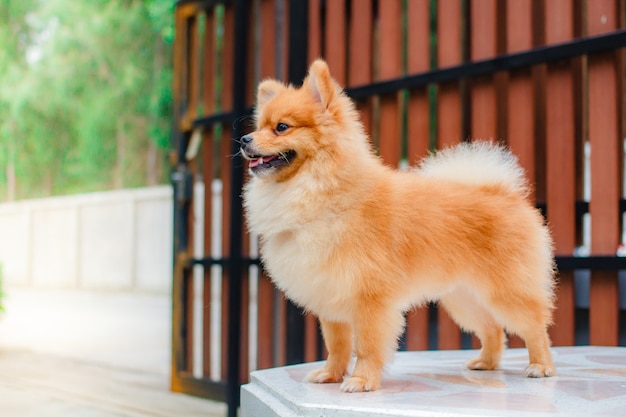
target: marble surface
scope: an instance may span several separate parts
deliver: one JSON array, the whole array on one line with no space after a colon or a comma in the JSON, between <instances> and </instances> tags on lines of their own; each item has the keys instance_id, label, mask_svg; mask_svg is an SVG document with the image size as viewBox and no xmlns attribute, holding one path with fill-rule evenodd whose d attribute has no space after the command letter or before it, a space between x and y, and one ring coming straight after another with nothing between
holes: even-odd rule
<instances>
[{"instance_id":1,"label":"marble surface","mask_svg":"<svg viewBox=\"0 0 626 417\"><path fill-rule=\"evenodd\" d=\"M446 351L398 352L383 377L382 387L379 391L364 393L341 393L338 384L317 384L302 382L308 372L321 366L321 362L290 366L253 372L250 383L242 387L242 417L260 417L331 416L335 417L416 416L595 416L626 417L626 347L557 347L552 349L558 375L550 378L535 379L525 378L522 373L528 362L527 349L510 349L506 351L499 369L492 371L471 371L462 367L465 361L476 356L477 352L468 350Z\"/></svg>"}]
</instances>

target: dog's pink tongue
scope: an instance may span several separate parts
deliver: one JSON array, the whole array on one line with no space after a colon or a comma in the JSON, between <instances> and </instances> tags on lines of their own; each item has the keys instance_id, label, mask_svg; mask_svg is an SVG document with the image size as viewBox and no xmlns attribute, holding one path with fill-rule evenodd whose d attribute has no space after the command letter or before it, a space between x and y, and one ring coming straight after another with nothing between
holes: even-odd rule
<instances>
[{"instance_id":1,"label":"dog's pink tongue","mask_svg":"<svg viewBox=\"0 0 626 417\"><path fill-rule=\"evenodd\" d=\"M250 160L249 163L249 168L253 168L264 163L270 162L272 160L278 158L276 157L278 156L274 155L273 156L261 157L257 159Z\"/></svg>"}]
</instances>

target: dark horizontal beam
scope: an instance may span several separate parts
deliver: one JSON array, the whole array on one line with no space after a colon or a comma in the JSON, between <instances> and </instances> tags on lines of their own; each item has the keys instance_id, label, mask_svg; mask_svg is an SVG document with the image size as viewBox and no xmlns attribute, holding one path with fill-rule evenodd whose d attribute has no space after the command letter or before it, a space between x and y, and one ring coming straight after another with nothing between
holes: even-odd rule
<instances>
[{"instance_id":1,"label":"dark horizontal beam","mask_svg":"<svg viewBox=\"0 0 626 417\"><path fill-rule=\"evenodd\" d=\"M626 47L626 29L603 35L581 38L565 43L538 47L528 51L512 54L501 55L494 58L480 61L470 62L456 66L434 70L427 72L351 88L345 90L349 96L356 99L369 97L374 95L394 93L404 89L411 89L423 87L429 84L446 82L465 78L491 74L500 71L506 71L569 58Z\"/></svg>"},{"instance_id":2,"label":"dark horizontal beam","mask_svg":"<svg viewBox=\"0 0 626 417\"><path fill-rule=\"evenodd\" d=\"M190 266L199 265L207 267L217 265L221 266L228 265L231 259L226 257L224 258L202 257L204 258L194 258L189 260L187 266L192 267ZM261 260L258 258L241 258L236 261L249 265L261 265Z\"/></svg>"},{"instance_id":3,"label":"dark horizontal beam","mask_svg":"<svg viewBox=\"0 0 626 417\"><path fill-rule=\"evenodd\" d=\"M557 269L562 271L579 270L598 270L609 271L626 270L626 257L610 256L591 256L585 257L563 256L558 256L554 259L556 260Z\"/></svg>"},{"instance_id":4,"label":"dark horizontal beam","mask_svg":"<svg viewBox=\"0 0 626 417\"><path fill-rule=\"evenodd\" d=\"M234 121L234 112L224 112L222 113L218 113L208 116L195 119L192 123L193 127L202 127L209 126L220 123L226 123Z\"/></svg>"},{"instance_id":5,"label":"dark horizontal beam","mask_svg":"<svg viewBox=\"0 0 626 417\"><path fill-rule=\"evenodd\" d=\"M189 372L176 372L173 376L173 384L176 392L182 392L186 394L202 398L212 399L211 400L224 402L226 399L227 384L223 381L215 381L204 378L198 378Z\"/></svg>"},{"instance_id":6,"label":"dark horizontal beam","mask_svg":"<svg viewBox=\"0 0 626 417\"><path fill-rule=\"evenodd\" d=\"M235 123L236 119L234 112L224 112L222 113L218 113L203 117L198 118L192 121L192 125L194 128L201 127L206 128L216 124ZM254 108L250 107L243 110L243 117L247 118L253 114L253 109Z\"/></svg>"},{"instance_id":7,"label":"dark horizontal beam","mask_svg":"<svg viewBox=\"0 0 626 417\"><path fill-rule=\"evenodd\" d=\"M555 260L558 270L583 270L587 269L592 270L626 270L626 257L612 256L589 256L585 257L565 256L556 256ZM215 265L223 265L228 264L230 258L208 258L196 258L189 261L189 266L200 265L207 267ZM260 258L244 258L239 261L247 265L262 265Z\"/></svg>"}]
</instances>

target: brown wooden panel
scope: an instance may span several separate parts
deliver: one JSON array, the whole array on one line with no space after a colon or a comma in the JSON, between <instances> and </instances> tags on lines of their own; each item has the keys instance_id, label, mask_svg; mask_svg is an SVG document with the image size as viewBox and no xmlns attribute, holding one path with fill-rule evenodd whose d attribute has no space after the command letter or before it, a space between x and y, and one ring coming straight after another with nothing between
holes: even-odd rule
<instances>
[{"instance_id":1,"label":"brown wooden panel","mask_svg":"<svg viewBox=\"0 0 626 417\"><path fill-rule=\"evenodd\" d=\"M409 0L407 5L408 21L408 45L407 58L408 74L424 73L430 69L430 9L428 0ZM408 104L408 119L407 158L409 163L415 163L428 154L430 139L430 114L428 92L427 88L421 88L410 92Z\"/></svg>"},{"instance_id":2,"label":"brown wooden panel","mask_svg":"<svg viewBox=\"0 0 626 417\"><path fill-rule=\"evenodd\" d=\"M402 4L401 0L387 0L384 7L379 7L380 33L380 79L383 80L397 77L401 75L401 50L402 44L401 33L402 21L401 23ZM401 158L400 121L398 94L390 94L380 97L380 117L379 121L380 131L380 154L384 162L393 167L397 167Z\"/></svg>"},{"instance_id":3,"label":"brown wooden panel","mask_svg":"<svg viewBox=\"0 0 626 417\"><path fill-rule=\"evenodd\" d=\"M546 145L546 89L547 69L547 65L538 65L532 69L532 73L534 97L534 105L535 109L534 116L534 125L535 153L534 158L535 162L534 179L534 190L535 200L541 202L546 202Z\"/></svg>"},{"instance_id":4,"label":"brown wooden panel","mask_svg":"<svg viewBox=\"0 0 626 417\"><path fill-rule=\"evenodd\" d=\"M216 39L215 16L212 10L206 13L206 24L203 43L204 48L203 55L203 86L202 97L204 115L213 114L216 108L216 68L215 64L216 44Z\"/></svg>"},{"instance_id":5,"label":"brown wooden panel","mask_svg":"<svg viewBox=\"0 0 626 417\"><path fill-rule=\"evenodd\" d=\"M198 117L199 113L199 95L201 91L200 86L201 75L200 68L202 57L200 49L201 44L199 28L200 29L199 21L200 17L198 14L191 19L192 25L190 28L190 60L189 58L190 66L189 104L189 113L188 117L192 120Z\"/></svg>"},{"instance_id":6,"label":"brown wooden panel","mask_svg":"<svg viewBox=\"0 0 626 417\"><path fill-rule=\"evenodd\" d=\"M372 0L359 0L359 7L352 7L350 17L349 44L348 52L349 56L348 74L347 85L352 86L364 85L372 82L372 39L373 25Z\"/></svg>"},{"instance_id":7,"label":"brown wooden panel","mask_svg":"<svg viewBox=\"0 0 626 417\"><path fill-rule=\"evenodd\" d=\"M184 87L186 83L184 79L186 71L186 61L184 53L186 49L185 22L181 15L180 8L176 8L175 13L174 21L176 35L173 46L173 63L172 86L173 113L174 127L179 126L181 116L180 112L181 108L181 102L185 96Z\"/></svg>"},{"instance_id":8,"label":"brown wooden panel","mask_svg":"<svg viewBox=\"0 0 626 417\"><path fill-rule=\"evenodd\" d=\"M614 255L620 240L621 229L620 224L619 199L621 195L621 170L622 146L620 137L618 95L618 65L615 53L609 53L588 56L589 137L591 148L591 199L589 208L591 216L591 247L593 255ZM617 272L609 271L593 271L590 289L590 343L596 345L618 345L619 292ZM596 0L587 3L587 31L591 36L617 29L617 5L615 1Z\"/></svg>"},{"instance_id":9,"label":"brown wooden panel","mask_svg":"<svg viewBox=\"0 0 626 417\"><path fill-rule=\"evenodd\" d=\"M286 317L287 301L283 293L275 293L275 308L276 310L275 317L274 346L274 366L283 366L287 364L286 355L286 345L287 341L286 332Z\"/></svg>"},{"instance_id":10,"label":"brown wooden panel","mask_svg":"<svg viewBox=\"0 0 626 417\"><path fill-rule=\"evenodd\" d=\"M204 271L204 284L202 298L202 321L203 325L202 330L202 357L203 363L202 372L204 377L209 377L211 372L211 354L212 350L211 327L211 321L212 317L211 312L212 295L211 286L211 268L205 266Z\"/></svg>"},{"instance_id":11,"label":"brown wooden panel","mask_svg":"<svg viewBox=\"0 0 626 417\"><path fill-rule=\"evenodd\" d=\"M471 129L470 136L474 141L475 139L498 141L497 126L497 119L496 94L492 77L482 77L472 81L470 97L471 121Z\"/></svg>"},{"instance_id":12,"label":"brown wooden panel","mask_svg":"<svg viewBox=\"0 0 626 417\"><path fill-rule=\"evenodd\" d=\"M413 308L407 315L406 346L407 350L427 350L429 346L429 311L427 307Z\"/></svg>"},{"instance_id":13,"label":"brown wooden panel","mask_svg":"<svg viewBox=\"0 0 626 417\"><path fill-rule=\"evenodd\" d=\"M553 233L556 254L570 256L576 244L576 230L575 207L577 185L576 184L574 84L570 62L551 63L547 68L546 85L546 184L547 218ZM559 281L557 308L554 315L555 325L550 329L554 345L571 345L574 341L574 290L571 272L561 273ZM546 43L554 43L566 41L573 37L573 1L558 0L545 2L546 36Z\"/></svg>"},{"instance_id":14,"label":"brown wooden panel","mask_svg":"<svg viewBox=\"0 0 626 417\"><path fill-rule=\"evenodd\" d=\"M459 349L461 346L461 333L459 328L449 315L445 309L439 306L438 311L438 349L445 350Z\"/></svg>"},{"instance_id":15,"label":"brown wooden panel","mask_svg":"<svg viewBox=\"0 0 626 417\"><path fill-rule=\"evenodd\" d=\"M574 312L575 308L574 297L574 284L573 277L574 275L572 271L561 271L558 277L558 284L556 288L556 299L553 323L549 330L550 337L554 346L569 346L574 344L574 337L575 333L574 324Z\"/></svg>"},{"instance_id":16,"label":"brown wooden panel","mask_svg":"<svg viewBox=\"0 0 626 417\"><path fill-rule=\"evenodd\" d=\"M534 138L535 126L535 101L532 75L530 71L517 71L510 74L508 85L508 126L506 139L509 147L518 158L521 165L524 169L530 184L535 184L535 157L536 147ZM534 193L530 197L534 202Z\"/></svg>"},{"instance_id":17,"label":"brown wooden panel","mask_svg":"<svg viewBox=\"0 0 626 417\"><path fill-rule=\"evenodd\" d=\"M619 342L619 302L618 273L611 271L593 271L590 288L590 309L589 314L590 344L595 345L616 346Z\"/></svg>"},{"instance_id":18,"label":"brown wooden panel","mask_svg":"<svg viewBox=\"0 0 626 417\"><path fill-rule=\"evenodd\" d=\"M498 38L497 27L497 0L472 0L470 3L470 54L471 60L475 61L482 60L493 57L497 51L497 42Z\"/></svg>"},{"instance_id":19,"label":"brown wooden panel","mask_svg":"<svg viewBox=\"0 0 626 417\"><path fill-rule=\"evenodd\" d=\"M229 354L228 345L228 327L229 323L228 316L228 305L229 293L231 286L227 267L222 269L222 278L221 311L221 380L227 380L228 374L228 366L227 368Z\"/></svg>"},{"instance_id":20,"label":"brown wooden panel","mask_svg":"<svg viewBox=\"0 0 626 417\"><path fill-rule=\"evenodd\" d=\"M351 7L349 35L349 60L347 85L352 86L364 85L372 82L372 39L373 25L372 0L361 0L358 7ZM371 136L371 126L372 108L371 99L365 99L357 102L357 107L360 112L363 125L366 133Z\"/></svg>"},{"instance_id":21,"label":"brown wooden panel","mask_svg":"<svg viewBox=\"0 0 626 417\"><path fill-rule=\"evenodd\" d=\"M321 57L322 53L321 35L321 13L320 0L308 0L309 7L308 20L308 50L309 62L313 61L317 58Z\"/></svg>"},{"instance_id":22,"label":"brown wooden panel","mask_svg":"<svg viewBox=\"0 0 626 417\"><path fill-rule=\"evenodd\" d=\"M506 140L510 148L517 156L521 165L524 169L530 184L535 184L535 154L536 150L535 137L535 124L536 104L533 75L530 68L510 72L508 81L507 126ZM507 29L506 46L506 53L513 53L528 50L533 47L533 0L506 0L506 25ZM533 185L533 192L530 197L534 202L535 197Z\"/></svg>"},{"instance_id":23,"label":"brown wooden panel","mask_svg":"<svg viewBox=\"0 0 626 417\"><path fill-rule=\"evenodd\" d=\"M308 313L305 317L305 338L304 345L305 343L304 362L312 362L320 359L318 354L319 330L319 324L317 319L313 314Z\"/></svg>"},{"instance_id":24,"label":"brown wooden panel","mask_svg":"<svg viewBox=\"0 0 626 417\"><path fill-rule=\"evenodd\" d=\"M269 368L275 365L273 358L274 357L273 350L275 336L274 335L274 319L273 315L274 309L274 285L264 273L260 273L258 285L258 333L257 350L258 354L257 361L257 365L258 369L262 369Z\"/></svg>"},{"instance_id":25,"label":"brown wooden panel","mask_svg":"<svg viewBox=\"0 0 626 417\"><path fill-rule=\"evenodd\" d=\"M241 306L240 321L241 325L240 332L240 383L247 383L249 380L249 344L250 340L249 335L249 306L250 302L249 281L249 277L248 268L243 268L239 290L241 293Z\"/></svg>"},{"instance_id":26,"label":"brown wooden panel","mask_svg":"<svg viewBox=\"0 0 626 417\"><path fill-rule=\"evenodd\" d=\"M325 57L334 79L342 85L346 84L346 17L346 4L344 0L336 0L326 3L325 51Z\"/></svg>"},{"instance_id":27,"label":"brown wooden panel","mask_svg":"<svg viewBox=\"0 0 626 417\"><path fill-rule=\"evenodd\" d=\"M498 112L494 76L484 76L472 80L470 95L471 139L489 139L498 140L497 119ZM483 60L495 56L497 52L497 0L473 0L470 6L470 25L471 29L470 40L470 59L474 61Z\"/></svg>"},{"instance_id":28,"label":"brown wooden panel","mask_svg":"<svg viewBox=\"0 0 626 417\"><path fill-rule=\"evenodd\" d=\"M222 69L221 73L222 77L222 93L220 97L221 101L221 111L228 111L232 110L233 102L233 71L232 69L234 65L234 40L235 36L234 25L235 15L233 7L225 7L223 25L222 63Z\"/></svg>"},{"instance_id":29,"label":"brown wooden panel","mask_svg":"<svg viewBox=\"0 0 626 417\"><path fill-rule=\"evenodd\" d=\"M267 78L276 76L275 61L275 53L267 53L267 51L272 51L275 46L275 39L276 33L274 21L275 15L275 11L274 0L262 0L260 6L260 11L261 19L260 23L261 27L260 52L260 76L261 80Z\"/></svg>"},{"instance_id":30,"label":"brown wooden panel","mask_svg":"<svg viewBox=\"0 0 626 417\"><path fill-rule=\"evenodd\" d=\"M458 143L463 139L462 112L460 89L458 82L453 82L439 85L437 96L437 148L441 149Z\"/></svg>"},{"instance_id":31,"label":"brown wooden panel","mask_svg":"<svg viewBox=\"0 0 626 417\"><path fill-rule=\"evenodd\" d=\"M438 0L437 5L437 64L439 68L444 68L449 66L458 65L462 60L462 6L460 1L456 0Z\"/></svg>"},{"instance_id":32,"label":"brown wooden panel","mask_svg":"<svg viewBox=\"0 0 626 417\"><path fill-rule=\"evenodd\" d=\"M462 62L461 35L462 26L461 21L462 15L461 2L454 0L438 0L437 5L438 24L437 29L437 64L439 68L443 68L460 64ZM458 143L463 139L463 116L461 102L461 90L459 81L438 85L437 98L437 148L443 148Z\"/></svg>"},{"instance_id":33,"label":"brown wooden panel","mask_svg":"<svg viewBox=\"0 0 626 417\"><path fill-rule=\"evenodd\" d=\"M278 41L276 45L277 50L275 54L280 54L280 68L275 69L280 72L281 78L283 82L289 82L288 78L289 66L289 19L288 19L291 2L287 1L282 3L283 5L283 13L282 26L280 27L281 35L276 37ZM299 82L303 80L296 80Z\"/></svg>"},{"instance_id":34,"label":"brown wooden panel","mask_svg":"<svg viewBox=\"0 0 626 417\"><path fill-rule=\"evenodd\" d=\"M260 23L260 9L256 8L257 4L249 8L247 12L248 25L250 26L247 33L248 37L246 44L246 49L247 53L246 60L246 66L245 101L244 103L245 107L251 107L255 104L256 96L256 86L258 73L257 69L260 67L261 55L262 55L255 44L257 37L255 29ZM237 126L242 126L241 124L237 124Z\"/></svg>"},{"instance_id":35,"label":"brown wooden panel","mask_svg":"<svg viewBox=\"0 0 626 417\"><path fill-rule=\"evenodd\" d=\"M186 39L186 48L185 53L186 63L185 67L186 73L184 77L185 87L185 95L186 103L185 112L181 118L179 128L183 131L190 131L193 119L197 118L198 98L199 67L198 46L198 27L196 15L192 15L187 18L185 27Z\"/></svg>"},{"instance_id":36,"label":"brown wooden panel","mask_svg":"<svg viewBox=\"0 0 626 417\"><path fill-rule=\"evenodd\" d=\"M565 42L573 38L574 30L574 4L573 0L544 0L545 12L545 40L546 44L553 44Z\"/></svg>"},{"instance_id":37,"label":"brown wooden panel","mask_svg":"<svg viewBox=\"0 0 626 417\"><path fill-rule=\"evenodd\" d=\"M194 356L193 352L195 335L194 332L194 277L191 269L187 269L184 274L184 282L185 294L184 301L186 335L184 342L185 358L184 369L180 369L179 371L185 370L186 371L192 372L194 364Z\"/></svg>"}]
</instances>

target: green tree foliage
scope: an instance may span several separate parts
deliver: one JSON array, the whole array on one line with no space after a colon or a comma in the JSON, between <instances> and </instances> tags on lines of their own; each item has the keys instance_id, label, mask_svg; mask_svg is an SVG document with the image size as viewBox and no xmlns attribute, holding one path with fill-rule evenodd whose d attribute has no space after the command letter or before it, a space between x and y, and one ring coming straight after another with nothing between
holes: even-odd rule
<instances>
[{"instance_id":1,"label":"green tree foliage","mask_svg":"<svg viewBox=\"0 0 626 417\"><path fill-rule=\"evenodd\" d=\"M0 0L0 200L156 184L165 181L164 156L169 145L171 105L171 54L173 38L173 2L168 0L97 0L83 1L61 0Z\"/></svg>"}]
</instances>

